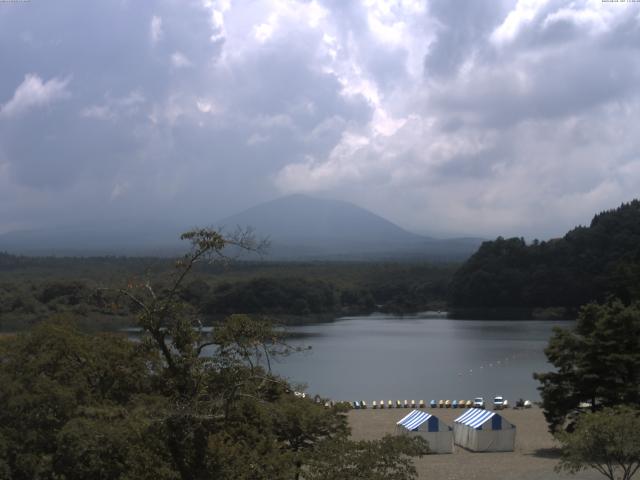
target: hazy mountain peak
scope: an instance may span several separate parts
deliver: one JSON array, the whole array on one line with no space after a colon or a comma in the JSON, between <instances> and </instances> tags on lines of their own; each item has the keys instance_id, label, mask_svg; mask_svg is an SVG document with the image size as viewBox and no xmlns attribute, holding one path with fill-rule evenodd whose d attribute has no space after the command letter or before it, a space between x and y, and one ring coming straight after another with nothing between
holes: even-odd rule
<instances>
[{"instance_id":1,"label":"hazy mountain peak","mask_svg":"<svg viewBox=\"0 0 640 480\"><path fill-rule=\"evenodd\" d=\"M238 228L252 227L258 238L268 237L271 241L268 259L342 259L409 258L452 259L467 258L481 242L471 239L436 240L409 232L376 214L349 202L297 194L292 194L260 204L215 223L216 227L230 232ZM0 235L0 251L40 255L175 255L185 250L185 245L177 239L181 229L170 223L152 224L112 223L16 232ZM200 225L205 225L210 222L204 221Z\"/></svg>"},{"instance_id":2,"label":"hazy mountain peak","mask_svg":"<svg viewBox=\"0 0 640 480\"><path fill-rule=\"evenodd\" d=\"M320 243L329 240L338 240L363 243L410 241L424 240L424 237L408 232L391 222L365 209L348 202L338 200L321 198L300 194L292 194L263 203L220 221L218 225L228 228L252 226L257 235L267 235L275 241L314 243Z\"/></svg>"}]
</instances>

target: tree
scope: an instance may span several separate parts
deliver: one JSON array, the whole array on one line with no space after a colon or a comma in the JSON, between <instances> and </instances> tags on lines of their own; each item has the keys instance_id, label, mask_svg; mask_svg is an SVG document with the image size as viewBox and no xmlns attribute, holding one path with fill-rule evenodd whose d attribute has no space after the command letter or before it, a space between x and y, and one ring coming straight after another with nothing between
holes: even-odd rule
<instances>
[{"instance_id":1,"label":"tree","mask_svg":"<svg viewBox=\"0 0 640 480\"><path fill-rule=\"evenodd\" d=\"M580 226L568 232L564 237L542 242L534 242L528 245L520 238L505 239L500 237L493 241L485 242L456 272L450 284L451 313L464 315L471 311L475 315L491 316L497 314L496 309L522 309L521 313L531 316L535 308L563 307L567 316L577 311L580 306L592 301L605 301L611 294L627 302L638 298L640 273L640 200L634 200L613 210L597 214L588 227Z\"/></svg>"},{"instance_id":2,"label":"tree","mask_svg":"<svg viewBox=\"0 0 640 480\"><path fill-rule=\"evenodd\" d=\"M594 412L603 408L619 405L631 405L640 406L640 304L625 305L616 299L602 305L591 304L581 308L575 329L556 329L545 352L550 363L556 367L556 371L545 373L537 373L533 376L541 383L540 389L545 416L552 432L565 427L571 429L578 416L587 411Z\"/></svg>"},{"instance_id":3,"label":"tree","mask_svg":"<svg viewBox=\"0 0 640 480\"><path fill-rule=\"evenodd\" d=\"M68 479L95 478L101 480L159 479L164 480L270 480L306 478L344 478L355 463L373 479L409 480L416 475L408 455L420 455L425 449L416 442L385 439L379 442L349 442L349 431L343 407L324 408L324 404L295 396L291 385L271 372L271 356L291 353L282 333L268 321L235 314L211 328L203 328L197 311L183 301L185 280L199 261L225 258L224 250L230 246L249 249L260 248L249 235L227 237L206 228L182 235L193 247L178 263L169 280L133 279L122 290L101 292L116 303L127 298L143 331L141 342L132 342L120 335L90 335L82 332L69 320L51 320L16 338L0 342L0 477L15 480L64 478ZM325 477L322 472L334 472L337 477Z\"/></svg>"},{"instance_id":4,"label":"tree","mask_svg":"<svg viewBox=\"0 0 640 480\"><path fill-rule=\"evenodd\" d=\"M387 435L379 441L356 441L345 439L339 441L326 442L318 452L308 471L304 476L309 480L411 480L417 478L417 473L411 457L421 457L429 452L427 441L420 437L396 436Z\"/></svg>"},{"instance_id":5,"label":"tree","mask_svg":"<svg viewBox=\"0 0 640 480\"><path fill-rule=\"evenodd\" d=\"M606 408L596 413L587 413L577 420L575 430L571 433L563 432L557 435L562 444L562 455L557 470L563 470L574 473L587 468L593 468L611 480L630 480L640 467L640 411L626 407Z\"/></svg>"},{"instance_id":6,"label":"tree","mask_svg":"<svg viewBox=\"0 0 640 480\"><path fill-rule=\"evenodd\" d=\"M154 451L152 437L146 434L150 411L159 412L168 406L163 398L153 394L158 385L157 368L159 359L156 353L116 335L88 335L80 332L68 318L55 318L36 327L31 331L0 342L0 472L4 468L11 473L1 477L15 480L39 478L126 478L119 475L132 469L137 465L146 464L145 473L134 478L172 478L161 474L164 462Z\"/></svg>"},{"instance_id":7,"label":"tree","mask_svg":"<svg viewBox=\"0 0 640 480\"><path fill-rule=\"evenodd\" d=\"M322 400L316 402L306 398L301 398L294 395L282 396L271 408L274 431L280 440L286 444L292 452L292 461L296 468L295 479L299 479L304 467L314 458L321 447L325 444L344 440L350 434L345 414L348 408L346 405L339 405L331 409L327 409Z\"/></svg>"}]
</instances>

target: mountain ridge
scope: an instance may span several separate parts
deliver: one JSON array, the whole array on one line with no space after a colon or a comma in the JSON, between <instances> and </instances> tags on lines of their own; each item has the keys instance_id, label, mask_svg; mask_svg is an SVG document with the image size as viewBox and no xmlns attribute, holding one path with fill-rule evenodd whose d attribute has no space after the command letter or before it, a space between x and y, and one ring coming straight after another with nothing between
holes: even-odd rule
<instances>
[{"instance_id":1,"label":"mountain ridge","mask_svg":"<svg viewBox=\"0 0 640 480\"><path fill-rule=\"evenodd\" d=\"M215 228L223 228L228 232L241 228L251 227L258 238L268 237L272 242L267 259L280 260L350 260L427 258L437 260L460 260L470 256L481 243L481 239L467 238L441 240L412 233L379 215L351 203L339 200L320 198L294 193L259 204L213 223ZM110 224L81 225L24 231L9 232L0 236L0 251L29 255L78 256L117 255L171 256L181 253L187 247L178 240L180 233L188 228L179 229L176 224L119 222Z\"/></svg>"}]
</instances>

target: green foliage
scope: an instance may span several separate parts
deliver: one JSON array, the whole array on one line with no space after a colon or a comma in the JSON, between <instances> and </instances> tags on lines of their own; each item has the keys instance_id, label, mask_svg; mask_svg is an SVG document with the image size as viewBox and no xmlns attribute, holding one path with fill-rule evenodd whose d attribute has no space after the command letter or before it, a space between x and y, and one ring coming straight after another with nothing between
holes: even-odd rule
<instances>
[{"instance_id":1,"label":"green foliage","mask_svg":"<svg viewBox=\"0 0 640 480\"><path fill-rule=\"evenodd\" d=\"M72 442L80 435L92 435L96 447L107 448L95 431L86 428L87 422L97 427L96 414L112 417L102 423L114 440L119 436L127 438L125 431L132 425L131 421L144 398L154 390L157 355L120 337L109 335L90 336L81 333L68 321L59 319L41 325L29 333L3 340L0 344L0 384L4 385L0 393L0 438L4 439L6 463L13 479L48 478L63 474L65 478L82 478L75 475L76 465L69 457ZM102 469L99 464L108 460L91 454L91 442L86 442L86 469ZM140 437L138 443L130 442L131 446L145 451L145 444ZM128 454L128 447L121 446L120 451ZM73 455L83 455L80 448ZM126 417L128 422L114 421ZM133 413L125 413L124 406Z\"/></svg>"},{"instance_id":2,"label":"green foliage","mask_svg":"<svg viewBox=\"0 0 640 480\"><path fill-rule=\"evenodd\" d=\"M444 309L447 285L455 269L455 265L432 265L424 263L374 263L324 262L305 263L239 262L228 261L223 264L198 263L178 291L179 298L201 313L203 323L212 324L233 313L269 315L284 323L329 320L342 315L363 314L378 310L397 313L414 312L429 309ZM140 306L106 296L105 288L118 288L126 278L131 285L145 284L148 278L154 278L153 287L158 292L170 287L173 268L169 259L104 257L86 258L32 258L0 254L0 330L13 331L24 329L52 315L67 314L74 316L85 329L96 331L113 331L135 324Z\"/></svg>"},{"instance_id":3,"label":"green foliage","mask_svg":"<svg viewBox=\"0 0 640 480\"><path fill-rule=\"evenodd\" d=\"M387 435L379 441L356 441L344 439L338 442L326 442L318 452L305 475L307 480L408 480L417 478L417 473L411 457L420 457L427 454L429 450L427 442L421 437L395 436Z\"/></svg>"},{"instance_id":4,"label":"green foliage","mask_svg":"<svg viewBox=\"0 0 640 480\"><path fill-rule=\"evenodd\" d=\"M326 282L291 278L287 279L257 278L246 282L241 282L233 284L223 284L214 290L204 306L203 311L210 314L248 313L271 314L289 313L302 315L312 313L330 313L338 311L339 295L334 286Z\"/></svg>"},{"instance_id":5,"label":"green foliage","mask_svg":"<svg viewBox=\"0 0 640 480\"><path fill-rule=\"evenodd\" d=\"M125 479L169 480L178 478L164 455L163 443L159 437L153 434L153 420L138 408L131 411L111 407L100 410L84 410L83 415L71 419L60 430L55 440L57 448L53 458L53 471L63 474L65 479L74 480L94 479L98 480Z\"/></svg>"},{"instance_id":6,"label":"green foliage","mask_svg":"<svg viewBox=\"0 0 640 480\"><path fill-rule=\"evenodd\" d=\"M505 239L500 237L494 241L483 243L479 250L455 273L450 288L450 300L461 316L466 309L473 309L473 315L495 315L498 309L506 309L513 316L515 308L523 310L519 315L530 316L534 308L564 307L569 314L590 301L603 301L611 294L627 302L640 298L640 200L635 200L614 210L601 213L595 216L589 227L579 227L569 232L562 238L543 242L535 241L528 246L522 238Z\"/></svg>"},{"instance_id":7,"label":"green foliage","mask_svg":"<svg viewBox=\"0 0 640 480\"><path fill-rule=\"evenodd\" d=\"M640 411L626 407L616 407L597 412L585 414L578 419L575 430L571 433L564 432L556 436L562 444L562 455L557 470L564 470L573 473L589 468L593 468L611 480L630 480L640 467Z\"/></svg>"},{"instance_id":8,"label":"green foliage","mask_svg":"<svg viewBox=\"0 0 640 480\"><path fill-rule=\"evenodd\" d=\"M640 405L640 302L627 307L618 300L603 305L591 304L581 309L575 329L556 329L545 352L550 363L557 369L553 372L534 374L535 378L541 382L540 390L546 417L552 431L562 428L569 422L569 429L579 415L587 410L595 411L604 407L620 405Z\"/></svg>"},{"instance_id":9,"label":"green foliage","mask_svg":"<svg viewBox=\"0 0 640 480\"><path fill-rule=\"evenodd\" d=\"M325 408L323 403L296 396L287 382L270 373L270 357L291 353L283 337L270 323L243 315L233 315L211 329L204 329L195 308L183 300L186 285L192 296L207 289L185 280L199 262L220 257L228 245L251 249L256 245L246 236L227 238L206 229L185 234L193 249L177 262L175 271L165 280L131 279L126 288L102 291L101 301L134 311L143 330L142 342L129 342L124 336L83 334L72 321L61 319L46 322L30 331L0 342L0 477L15 480L40 479L66 479L131 480L135 479L188 480L212 479L255 480L314 478L387 478L401 480L416 478L409 456L421 455L426 449L423 443L386 438L381 442L349 442L344 406ZM46 297L50 301L75 295L77 285L55 285ZM359 466L358 474L353 474L353 465Z\"/></svg>"}]
</instances>

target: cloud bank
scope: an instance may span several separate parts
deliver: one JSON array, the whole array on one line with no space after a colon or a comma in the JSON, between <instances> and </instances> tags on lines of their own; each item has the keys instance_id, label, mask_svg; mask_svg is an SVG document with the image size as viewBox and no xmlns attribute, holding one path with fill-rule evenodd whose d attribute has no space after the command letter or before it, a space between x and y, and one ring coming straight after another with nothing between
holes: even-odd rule
<instances>
[{"instance_id":1,"label":"cloud bank","mask_svg":"<svg viewBox=\"0 0 640 480\"><path fill-rule=\"evenodd\" d=\"M352 201L415 231L442 235L521 235L546 238L588 221L593 213L637 196L640 183L640 137L635 132L640 113L640 3L607 3L599 0L506 0L461 4L444 0L280 1L164 1L156 3L111 2L89 6L86 2L35 2L0 6L0 57L4 68L0 81L0 231L92 220L160 220L204 224L284 193L305 192Z\"/></svg>"}]
</instances>

